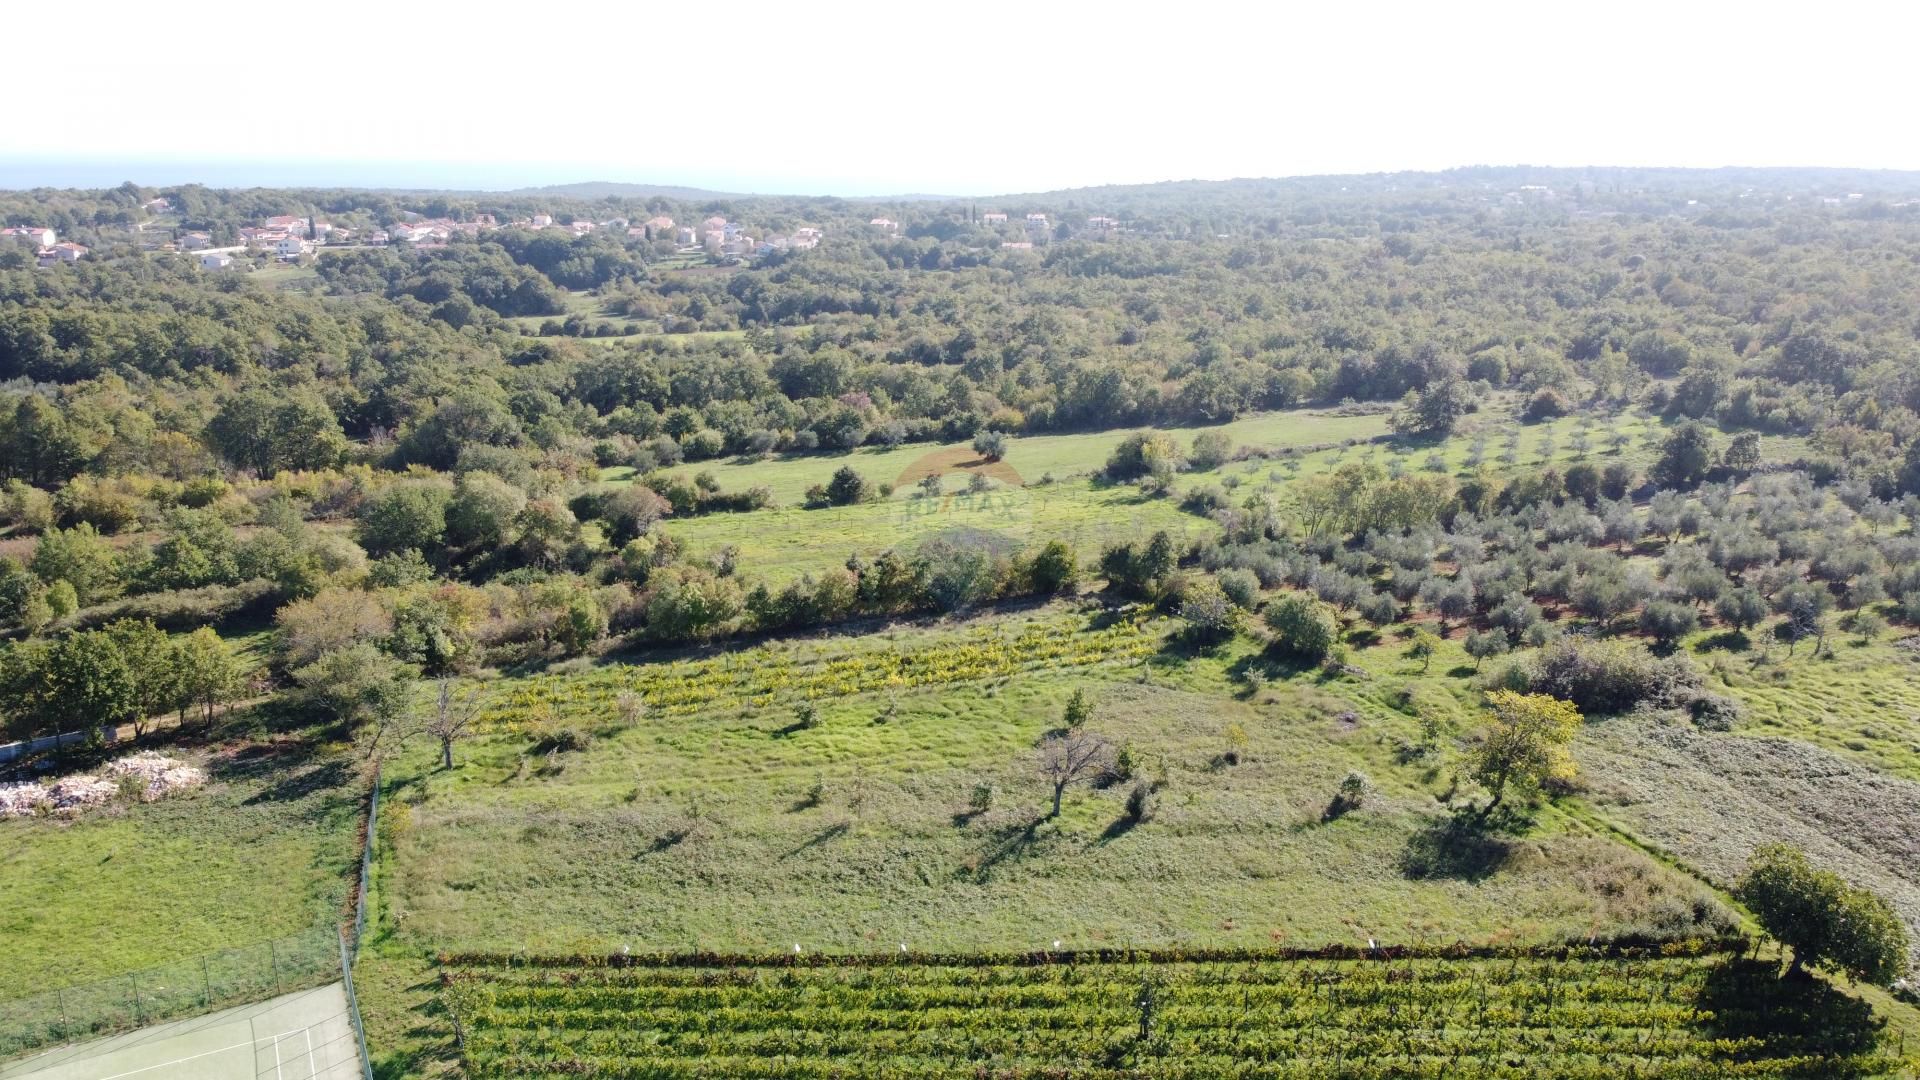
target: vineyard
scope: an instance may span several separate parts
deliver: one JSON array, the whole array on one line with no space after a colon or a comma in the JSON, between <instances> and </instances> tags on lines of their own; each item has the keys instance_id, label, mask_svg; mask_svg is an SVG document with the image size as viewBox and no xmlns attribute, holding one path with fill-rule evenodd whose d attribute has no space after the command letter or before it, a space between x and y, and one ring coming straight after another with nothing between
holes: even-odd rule
<instances>
[{"instance_id":1,"label":"vineyard","mask_svg":"<svg viewBox=\"0 0 1920 1080\"><path fill-rule=\"evenodd\" d=\"M1781 980L1777 965L1751 958L1737 941L1497 952L1378 951L1050 954L1010 956L537 958L481 955L442 957L441 997L458 1024L469 1076L487 1077L555 1075L630 1078L725 1077L1052 1077L1493 1078L1889 1077L1902 1075L1901 1047L1885 1045L1867 1008L1813 980Z\"/></svg>"},{"instance_id":2,"label":"vineyard","mask_svg":"<svg viewBox=\"0 0 1920 1080\"><path fill-rule=\"evenodd\" d=\"M490 710L489 721L502 725L532 717L560 714L612 715L621 694L636 695L648 713L658 716L683 716L710 711L765 708L783 700L813 699L998 678L1040 668L1064 668L1144 658L1161 646L1144 607L1107 618L1074 615L1034 619L1011 633L998 622L987 622L944 640L901 648L878 649L850 640L805 652L796 646L773 644L705 659L605 667L585 676L543 676L519 682Z\"/></svg>"}]
</instances>

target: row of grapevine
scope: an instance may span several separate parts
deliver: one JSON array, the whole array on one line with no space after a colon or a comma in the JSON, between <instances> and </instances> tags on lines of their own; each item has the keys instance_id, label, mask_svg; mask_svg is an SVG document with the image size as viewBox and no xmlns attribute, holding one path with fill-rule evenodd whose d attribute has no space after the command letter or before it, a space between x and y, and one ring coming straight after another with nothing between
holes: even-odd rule
<instances>
[{"instance_id":1,"label":"row of grapevine","mask_svg":"<svg viewBox=\"0 0 1920 1080\"><path fill-rule=\"evenodd\" d=\"M603 667L588 675L547 675L520 681L490 709L487 721L500 726L531 715L573 713L609 716L620 694L637 695L653 716L676 716L739 708L764 708L782 700L814 699L999 678L1038 668L1061 668L1142 659L1160 645L1146 610L1137 609L1105 622L1074 614L1029 624L1012 634L993 622L952 639L915 647L884 649L856 643L807 651L789 644L769 644L703 659Z\"/></svg>"},{"instance_id":2,"label":"row of grapevine","mask_svg":"<svg viewBox=\"0 0 1920 1080\"><path fill-rule=\"evenodd\" d=\"M1884 1046L1871 1012L1816 980L1781 978L1778 968L1729 943L1690 943L1693 947L1549 950L1500 956L1425 956L974 964L894 963L722 965L534 962L528 957L443 957L443 1000L458 1023L470 1076L920 1078L1192 1077L1361 1078L1631 1077L1696 1080L1712 1077L1885 1077L1901 1075L1896 1049Z\"/></svg>"}]
</instances>

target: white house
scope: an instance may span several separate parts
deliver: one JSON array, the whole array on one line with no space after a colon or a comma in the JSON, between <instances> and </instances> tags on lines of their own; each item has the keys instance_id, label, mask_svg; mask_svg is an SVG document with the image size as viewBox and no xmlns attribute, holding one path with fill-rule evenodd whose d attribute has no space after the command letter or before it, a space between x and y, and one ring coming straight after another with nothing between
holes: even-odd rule
<instances>
[{"instance_id":1,"label":"white house","mask_svg":"<svg viewBox=\"0 0 1920 1080\"><path fill-rule=\"evenodd\" d=\"M230 268L233 261L231 256L223 252L204 253L200 257L200 265L203 270L225 270Z\"/></svg>"},{"instance_id":2,"label":"white house","mask_svg":"<svg viewBox=\"0 0 1920 1080\"><path fill-rule=\"evenodd\" d=\"M180 235L176 242L180 251L193 251L212 246L210 234L204 232L188 232Z\"/></svg>"},{"instance_id":3,"label":"white house","mask_svg":"<svg viewBox=\"0 0 1920 1080\"><path fill-rule=\"evenodd\" d=\"M165 197L157 197L143 204L143 209L152 214L160 214L168 212L171 208L170 200Z\"/></svg>"},{"instance_id":4,"label":"white house","mask_svg":"<svg viewBox=\"0 0 1920 1080\"><path fill-rule=\"evenodd\" d=\"M531 226L536 229L548 227L553 224L552 217L548 214L543 213L533 214L530 220Z\"/></svg>"},{"instance_id":5,"label":"white house","mask_svg":"<svg viewBox=\"0 0 1920 1080\"><path fill-rule=\"evenodd\" d=\"M57 234L53 228L25 226L8 228L0 231L0 234L23 238L41 249L53 247L57 240Z\"/></svg>"},{"instance_id":6,"label":"white house","mask_svg":"<svg viewBox=\"0 0 1920 1080\"><path fill-rule=\"evenodd\" d=\"M1008 220L1008 216L1005 212L989 211L981 214L981 221L985 224L1005 224Z\"/></svg>"},{"instance_id":7,"label":"white house","mask_svg":"<svg viewBox=\"0 0 1920 1080\"><path fill-rule=\"evenodd\" d=\"M62 262L75 262L86 255L90 249L85 246L69 242L63 242L39 252L39 262L41 266L47 266Z\"/></svg>"},{"instance_id":8,"label":"white house","mask_svg":"<svg viewBox=\"0 0 1920 1080\"><path fill-rule=\"evenodd\" d=\"M876 217L869 222L870 226L888 232L896 231L898 227L898 223L890 219L882 217Z\"/></svg>"},{"instance_id":9,"label":"white house","mask_svg":"<svg viewBox=\"0 0 1920 1080\"><path fill-rule=\"evenodd\" d=\"M274 247L275 254L284 259L291 259L311 253L311 244L306 240L296 237L287 237L277 242Z\"/></svg>"}]
</instances>

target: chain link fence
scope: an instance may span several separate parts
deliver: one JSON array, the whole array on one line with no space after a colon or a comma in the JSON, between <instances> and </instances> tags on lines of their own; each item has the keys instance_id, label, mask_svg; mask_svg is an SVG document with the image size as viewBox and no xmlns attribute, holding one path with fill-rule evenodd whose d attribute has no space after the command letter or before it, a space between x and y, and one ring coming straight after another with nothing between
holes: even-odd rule
<instances>
[{"instance_id":1,"label":"chain link fence","mask_svg":"<svg viewBox=\"0 0 1920 1080\"><path fill-rule=\"evenodd\" d=\"M0 999L0 1061L40 1048L135 1029L149 1024L256 1001L342 979L342 941L333 926L319 926L302 933L252 945L197 956L90 983L68 986L28 997Z\"/></svg>"}]
</instances>

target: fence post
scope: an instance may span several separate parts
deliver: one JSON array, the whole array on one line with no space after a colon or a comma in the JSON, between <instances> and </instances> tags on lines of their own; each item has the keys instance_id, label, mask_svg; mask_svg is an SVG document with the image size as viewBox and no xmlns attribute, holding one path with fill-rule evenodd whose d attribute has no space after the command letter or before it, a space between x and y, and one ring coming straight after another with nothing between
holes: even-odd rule
<instances>
[{"instance_id":1,"label":"fence post","mask_svg":"<svg viewBox=\"0 0 1920 1080\"><path fill-rule=\"evenodd\" d=\"M69 1026L64 1001L64 987L56 989L57 1006L60 1018L62 1038L64 1038Z\"/></svg>"},{"instance_id":2,"label":"fence post","mask_svg":"<svg viewBox=\"0 0 1920 1080\"><path fill-rule=\"evenodd\" d=\"M139 993L138 980L138 972L129 975L135 1009L136 1022L144 1024L144 1018L142 1005Z\"/></svg>"},{"instance_id":3,"label":"fence post","mask_svg":"<svg viewBox=\"0 0 1920 1080\"><path fill-rule=\"evenodd\" d=\"M270 966L272 973L276 995L280 994L280 983L277 966L277 951L274 943L269 940L270 962Z\"/></svg>"},{"instance_id":4,"label":"fence post","mask_svg":"<svg viewBox=\"0 0 1920 1080\"><path fill-rule=\"evenodd\" d=\"M211 1001L210 973L208 959L206 954L201 955L203 974L203 1007L210 1007Z\"/></svg>"}]
</instances>

